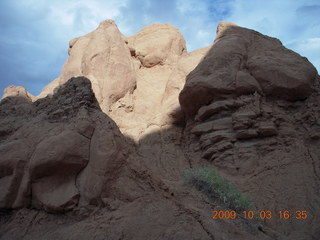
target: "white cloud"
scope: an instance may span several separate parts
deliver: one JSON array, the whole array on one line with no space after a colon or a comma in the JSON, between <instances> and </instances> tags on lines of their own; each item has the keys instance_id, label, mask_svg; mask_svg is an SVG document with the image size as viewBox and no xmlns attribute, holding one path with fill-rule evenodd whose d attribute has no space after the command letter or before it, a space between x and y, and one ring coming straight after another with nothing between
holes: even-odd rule
<instances>
[{"instance_id":1,"label":"white cloud","mask_svg":"<svg viewBox=\"0 0 320 240\"><path fill-rule=\"evenodd\" d=\"M293 1L286 1L270 0L266 1L256 0L248 0L246 1L236 0L233 5L231 17L230 15L229 20L241 26L257 30L261 32L275 37L279 37L285 31L287 31L286 28L292 26L297 6Z\"/></svg>"},{"instance_id":2,"label":"white cloud","mask_svg":"<svg viewBox=\"0 0 320 240\"><path fill-rule=\"evenodd\" d=\"M202 13L206 12L207 7L205 3L200 1L194 1L178 0L177 3L177 10L182 14L188 14L196 12Z\"/></svg>"},{"instance_id":3,"label":"white cloud","mask_svg":"<svg viewBox=\"0 0 320 240\"><path fill-rule=\"evenodd\" d=\"M264 34L280 39L285 46L299 53L300 55L305 56L316 66L320 73L320 66L319 62L320 58L320 44L319 40L320 32L320 18L317 17L320 15L320 4L319 0L280 1L276 0L245 0L235 0L230 15L226 20L234 22L241 26L256 30Z\"/></svg>"},{"instance_id":4,"label":"white cloud","mask_svg":"<svg viewBox=\"0 0 320 240\"><path fill-rule=\"evenodd\" d=\"M309 38L311 39L307 39L301 40L288 42L287 45L290 46L297 48L295 49L304 50L310 52L314 52L319 51L320 53L320 38Z\"/></svg>"},{"instance_id":5,"label":"white cloud","mask_svg":"<svg viewBox=\"0 0 320 240\"><path fill-rule=\"evenodd\" d=\"M317 69L319 73L320 71L320 38L309 38L311 39L296 40L288 42L284 45L289 48L301 54L302 55L307 57L309 61L313 63L313 64Z\"/></svg>"},{"instance_id":6,"label":"white cloud","mask_svg":"<svg viewBox=\"0 0 320 240\"><path fill-rule=\"evenodd\" d=\"M126 1L90 1L80 0L76 1L56 1L51 4L49 8L50 10L47 16L47 23L53 28L55 37L64 36L63 40L74 38L87 33L91 31L97 27L101 21L108 19L113 19L117 18L120 14L120 8L125 6Z\"/></svg>"}]
</instances>

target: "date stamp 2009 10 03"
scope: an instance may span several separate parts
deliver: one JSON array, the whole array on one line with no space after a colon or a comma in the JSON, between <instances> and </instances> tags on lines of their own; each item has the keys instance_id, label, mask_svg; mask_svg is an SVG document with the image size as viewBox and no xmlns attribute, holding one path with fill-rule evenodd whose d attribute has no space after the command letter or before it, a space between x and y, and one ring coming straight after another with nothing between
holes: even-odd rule
<instances>
[{"instance_id":1,"label":"date stamp 2009 10 03","mask_svg":"<svg viewBox=\"0 0 320 240\"><path fill-rule=\"evenodd\" d=\"M223 211L219 210L221 211L212 211L213 214L212 219L241 219L239 218L246 219L261 219L261 220L274 218L288 220L286 219L291 219L304 220L308 218L308 214L307 211L301 210L291 211L287 210L283 210L275 212L267 210L267 211L263 210L259 211L241 211L243 212L229 211L227 210Z\"/></svg>"}]
</instances>

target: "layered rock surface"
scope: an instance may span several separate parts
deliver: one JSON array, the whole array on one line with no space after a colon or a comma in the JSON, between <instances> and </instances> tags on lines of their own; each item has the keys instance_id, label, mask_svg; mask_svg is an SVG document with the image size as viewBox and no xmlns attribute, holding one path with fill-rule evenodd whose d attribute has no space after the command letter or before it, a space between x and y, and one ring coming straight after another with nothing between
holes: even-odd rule
<instances>
[{"instance_id":1,"label":"layered rock surface","mask_svg":"<svg viewBox=\"0 0 320 240\"><path fill-rule=\"evenodd\" d=\"M33 100L24 89L12 89L0 103L0 209L7 209L0 212L0 239L106 239L228 239L317 239L320 233L316 212L320 210L320 161L319 157L320 99L319 77L314 68L306 59L283 47L279 40L227 23L222 23L218 26L216 39L212 46L187 53L184 38L176 28L167 24L154 24L127 38L122 35L113 21L104 21L94 32L70 41L69 56L60 76L50 84ZM253 210L274 211L273 219L259 222L259 227L243 219L229 220L212 220L212 210L222 210L219 202L213 202L183 182L182 174L185 169L199 166L215 167L225 177L250 197L256 206ZM306 220L279 220L278 210L303 210L309 212ZM52 216L46 212L61 213Z\"/></svg>"},{"instance_id":2,"label":"layered rock surface","mask_svg":"<svg viewBox=\"0 0 320 240\"><path fill-rule=\"evenodd\" d=\"M221 23L218 27L215 42L201 63L187 76L185 85L179 96L181 107L188 116L188 129L196 138L190 141L200 141L196 148L204 159L216 167L237 185L250 195L259 208L272 211L274 215L272 219L266 222L266 226L283 231L288 232L288 236L311 239L319 234L319 229L314 224L318 216L314 215L305 221L291 221L289 225L276 217L279 210L290 208L294 212L299 209L305 209L311 214L319 209L319 174L320 164L319 151L315 149L319 143L316 136L310 132L318 131L320 118L315 109L319 109L319 77L315 69L306 59L283 47L280 41L263 35L252 30L242 28L230 23ZM314 232L312 237L308 236L310 232Z\"/></svg>"}]
</instances>

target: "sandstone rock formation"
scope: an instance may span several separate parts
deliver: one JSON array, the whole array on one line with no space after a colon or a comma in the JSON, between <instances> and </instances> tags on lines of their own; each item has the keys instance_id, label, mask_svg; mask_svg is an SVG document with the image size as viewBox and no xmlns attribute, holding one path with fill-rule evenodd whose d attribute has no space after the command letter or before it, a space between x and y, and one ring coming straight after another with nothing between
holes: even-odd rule
<instances>
[{"instance_id":1,"label":"sandstone rock formation","mask_svg":"<svg viewBox=\"0 0 320 240\"><path fill-rule=\"evenodd\" d=\"M223 99L250 93L259 92L265 96L294 101L306 99L311 93L312 86L318 72L310 62L296 53L285 48L279 40L271 38L254 31L236 26L229 23L223 23L218 26L217 35L215 42L203 61L190 73L187 79L186 84L180 95L180 101L184 111L190 115L194 115L202 105L205 105L215 100Z\"/></svg>"},{"instance_id":2,"label":"sandstone rock formation","mask_svg":"<svg viewBox=\"0 0 320 240\"><path fill-rule=\"evenodd\" d=\"M317 213L320 209L320 153L318 147L320 139L320 92L319 77L314 68L306 59L283 47L280 41L230 23L219 23L215 41L211 46L188 53L181 33L170 24L151 24L133 36L125 38L112 20L102 22L93 32L70 41L69 56L60 76L46 87L40 95L34 98L23 88L8 88L0 105L0 239L215 239L317 239L320 234ZM242 219L212 220L212 210L223 210L220 202L213 202L183 181L182 174L185 169L199 166L213 166L256 204L254 210L273 211L273 218L256 223ZM280 219L276 214L280 211L307 211L308 219Z\"/></svg>"},{"instance_id":3,"label":"sandstone rock formation","mask_svg":"<svg viewBox=\"0 0 320 240\"><path fill-rule=\"evenodd\" d=\"M143 29L134 36L127 38L127 42L132 56L136 56L144 67L152 67L159 64L161 65L174 63L181 54L186 52L185 40L179 31L170 25L168 24L151 24Z\"/></svg>"},{"instance_id":4,"label":"sandstone rock formation","mask_svg":"<svg viewBox=\"0 0 320 240\"><path fill-rule=\"evenodd\" d=\"M93 179L90 166L97 161L97 154L102 154L105 149L100 149L100 144L104 143L104 147L109 149L107 154L116 154L113 158L113 163L99 162L98 169L108 166L111 170L115 170L111 166L115 166L123 151L126 141L119 139L121 135L113 121L102 114L92 91L90 81L84 78L73 78L65 84L59 87L54 95L38 100L33 103L29 102L17 103L12 101L12 97L4 99L1 103L1 126L9 123L15 124L15 132L3 131L0 150L1 154L1 185L5 187L1 190L0 208L15 208L31 206L51 212L59 212L73 209L77 205L80 198L90 195L93 200L96 196L91 192L86 194L86 181L79 187L77 181L81 181L79 174L86 167L87 171L82 173L82 178ZM101 194L102 190L96 187L97 195ZM14 108L19 108L19 117L15 117L17 113ZM95 131L96 127L100 131Z\"/></svg>"},{"instance_id":5,"label":"sandstone rock formation","mask_svg":"<svg viewBox=\"0 0 320 240\"><path fill-rule=\"evenodd\" d=\"M188 128L199 142L198 148L201 155L242 188L245 192L249 193L260 208L268 209L274 213L282 209L307 209L311 213L319 209L319 173L320 165L319 152L315 148L319 144L317 139L311 132L319 127L319 115L315 109L319 109L319 78L316 70L306 59L283 47L280 41L263 35L252 30L242 28L230 23L221 23L218 27L216 40L214 44L201 63L187 76L185 85L179 96L181 107L188 116ZM304 239L308 233L313 232L318 236L319 230L313 225L316 215L306 221L294 221L286 224L281 220L275 218L265 223L273 228L286 231L298 238ZM312 118L306 122L305 114ZM307 185L303 184L307 180Z\"/></svg>"},{"instance_id":6,"label":"sandstone rock formation","mask_svg":"<svg viewBox=\"0 0 320 240\"><path fill-rule=\"evenodd\" d=\"M62 70L61 76L48 85L37 98L38 99L52 93L56 87L64 83L72 76L84 76L90 79L96 97L102 110L116 121L122 133L136 139L150 131L159 130L160 126L182 121L183 117L178 100L178 95L184 84L185 77L199 62L209 48L206 48L187 54L184 38L176 28L169 24L153 24L146 27L133 36L126 38L121 34L112 20L108 20L101 23L97 29L87 35L71 40L69 50L69 57Z\"/></svg>"},{"instance_id":7,"label":"sandstone rock formation","mask_svg":"<svg viewBox=\"0 0 320 240\"><path fill-rule=\"evenodd\" d=\"M83 76L87 77L91 80L93 89L96 97L102 109L107 110L109 106L128 92L133 91L136 85L134 67L133 63L130 60L130 53L128 48L125 43L125 40L115 24L112 20L108 20L101 23L96 30L82 37L71 40L69 44L69 57L62 70L61 76L56 79L45 88L38 98L44 97L49 94L52 94L55 88L61 85L74 76Z\"/></svg>"},{"instance_id":8,"label":"sandstone rock formation","mask_svg":"<svg viewBox=\"0 0 320 240\"><path fill-rule=\"evenodd\" d=\"M20 86L16 86L10 85L12 86L8 86L4 91L4 93L2 99L3 99L10 96L15 96L24 98L28 100L29 101L33 101L35 97L27 91L24 87Z\"/></svg>"}]
</instances>

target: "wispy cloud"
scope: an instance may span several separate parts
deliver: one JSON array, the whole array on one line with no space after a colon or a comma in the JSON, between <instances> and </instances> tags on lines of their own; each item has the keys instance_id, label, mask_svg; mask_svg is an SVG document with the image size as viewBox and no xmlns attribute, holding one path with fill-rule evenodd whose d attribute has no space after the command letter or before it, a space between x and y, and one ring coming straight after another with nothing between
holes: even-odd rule
<instances>
[{"instance_id":1,"label":"wispy cloud","mask_svg":"<svg viewBox=\"0 0 320 240\"><path fill-rule=\"evenodd\" d=\"M239 25L257 30L265 34L278 38L288 47L307 57L320 71L320 53L319 49L320 25L320 6L317 0L282 1L274 0L216 0L212 1L206 0L165 0L161 1L149 0L107 0L93 0L89 1L83 0L57 0L49 2L42 0L1 0L0 5L0 25L1 29L0 42L0 72L1 76L0 85L0 91L10 84L26 86L31 93L38 94L43 87L59 75L63 64L67 57L68 40L87 33L95 29L102 20L109 19L114 19L122 33L126 35L132 35L146 25L157 22L173 24L180 30L186 39L188 51L209 45L215 37L216 26L219 21L233 21Z\"/></svg>"},{"instance_id":2,"label":"wispy cloud","mask_svg":"<svg viewBox=\"0 0 320 240\"><path fill-rule=\"evenodd\" d=\"M318 40L320 36L320 8L320 2L316 0L283 1L273 0L264 1L260 0L249 0L245 1L239 0L235 0L228 20L232 21L241 26L257 30L264 34L278 38L282 41L285 46L308 58L317 68L320 72L320 44Z\"/></svg>"}]
</instances>

